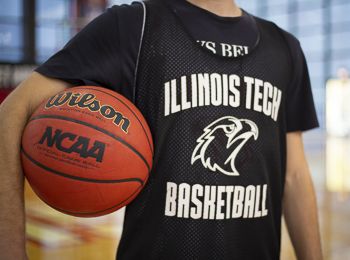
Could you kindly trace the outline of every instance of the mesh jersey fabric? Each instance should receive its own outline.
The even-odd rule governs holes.
[[[128,207],[125,225],[125,229],[118,253],[121,259],[230,259],[236,249],[238,253],[235,259],[269,259],[273,259],[279,250],[279,223],[280,201],[278,197],[283,193],[285,153],[284,130],[283,121],[287,120],[287,130],[305,130],[317,126],[305,61],[296,41],[272,24],[262,20],[256,19],[264,39],[253,53],[244,59],[221,59],[196,46],[170,11],[162,8],[148,7],[153,17],[147,20],[146,36],[141,58],[148,60],[140,63],[136,96],[136,103],[152,122],[151,128],[156,140],[157,150],[155,158],[157,162],[148,185],[140,198]],[[264,142],[260,141],[262,135],[261,125],[271,125],[271,120],[261,118],[257,120],[260,133],[257,141],[250,139],[238,154],[235,163],[240,176],[227,176],[218,171],[214,172],[205,168],[198,159],[191,165],[191,157],[198,144],[197,140],[207,126],[215,120],[228,115],[254,120],[258,117],[257,112],[240,108],[205,106],[192,108],[164,117],[164,103],[164,83],[176,77],[179,83],[182,76],[193,72],[194,75],[208,73],[221,75],[235,73],[240,74],[241,82],[244,75],[259,76],[264,80],[269,80],[283,90],[278,123],[280,131],[274,130]],[[133,55],[134,47],[139,45],[140,26],[136,23],[135,30],[128,27],[130,32],[126,37],[101,29],[113,22],[120,28],[126,28],[135,16],[139,20],[141,13],[127,6],[112,8],[119,11],[100,18],[77,35],[65,48],[37,70],[44,75],[55,77],[77,84],[81,83],[103,85],[131,98],[132,92],[133,73],[136,59]],[[238,192],[243,187],[265,184],[265,180],[269,186],[267,202],[269,219],[255,218],[214,220],[164,216],[166,189],[165,184],[170,183],[181,185],[182,192],[187,190],[189,183],[193,195],[198,195],[201,186],[218,189],[224,188],[228,191],[234,187]],[[230,155],[220,145],[212,143],[208,150],[212,153]],[[277,75],[281,69],[285,75],[294,74],[293,79],[282,81],[283,75]],[[283,63],[293,63],[276,69],[279,58]],[[159,20],[154,18],[158,11],[165,12]],[[261,169],[261,176],[252,176],[251,172],[256,172]],[[199,209],[198,204],[191,201],[192,209]],[[287,56],[287,44],[291,53],[291,61]],[[269,238],[271,242],[255,243]],[[234,193],[226,192],[226,200]],[[114,41],[123,41],[118,48]],[[129,56],[129,62],[125,62],[124,54]],[[172,43],[166,42],[167,37],[176,42]],[[214,155],[213,161],[221,159]],[[250,238],[255,231],[256,238]],[[169,16],[170,21],[166,21],[165,16]],[[245,93],[241,90],[243,101]],[[276,152],[276,146],[282,153]],[[226,212],[225,206],[220,211]],[[231,249],[231,241],[235,243]],[[120,84],[121,76],[124,83]],[[265,134],[271,129],[264,130]],[[288,44],[283,43],[284,38]],[[180,86],[177,92],[181,92]]]
[[[74,85],[100,85],[118,92],[129,99],[133,98],[133,91],[134,77],[143,19],[143,7],[138,1],[130,5],[113,6],[89,24],[66,44],[64,48],[48,59],[45,63],[38,67],[36,71],[48,77],[57,78],[68,82]],[[294,37],[285,31],[281,30],[289,46],[293,62],[293,87],[289,89],[287,109],[287,131],[294,131],[307,130],[318,126],[306,62],[299,43]],[[234,23],[236,29],[232,29],[232,33],[228,33],[227,25],[223,26],[226,18],[220,18],[206,11],[188,4],[183,0],[169,1],[172,7],[173,11],[177,13],[187,30],[199,41],[210,40],[206,43],[223,41],[232,45],[241,44],[251,46],[243,40],[250,36],[243,34],[237,28],[238,24],[244,27],[251,36],[256,35],[256,28],[251,23],[249,13],[239,19],[233,19],[239,23]],[[198,29],[198,26],[206,27],[207,31]],[[216,38],[220,32],[224,38]],[[198,22],[192,23],[189,16]],[[232,19],[229,19],[229,24],[232,24]],[[230,36],[225,35],[234,35],[235,39]]]
[[[258,32],[255,24],[250,15],[246,11],[242,9],[242,15],[237,17],[225,17],[219,16],[211,12],[197,6],[185,0],[165,0],[178,15],[181,21],[189,32],[197,41],[199,43],[210,48],[214,52],[223,56],[233,54],[232,52],[225,53],[225,48],[223,48],[222,44],[231,45],[247,48],[247,53],[256,44],[258,36]],[[239,55],[243,55],[246,53],[242,51]]]
[[[281,30],[272,23],[255,17],[261,35],[259,44],[248,55],[233,59],[217,56],[200,47],[182,26],[175,14],[163,2],[146,2],[147,16],[140,57],[134,100],[150,125],[155,145],[154,165],[147,184],[138,197],[127,207],[122,237],[118,248],[117,259],[279,259],[280,245],[282,199],[285,176],[286,150],[286,107],[288,103],[288,88],[292,87],[292,59],[287,42]],[[272,89],[281,95],[275,119],[259,110],[259,106],[247,105],[249,98],[256,100],[271,100],[270,91]],[[231,97],[232,105],[224,104],[224,92]],[[235,79],[236,92],[232,82],[225,83],[226,78]],[[267,88],[263,98],[258,99],[263,88]],[[230,91],[225,90],[224,84],[229,84]],[[218,92],[223,95],[220,103]],[[198,87],[200,80],[205,86]],[[206,92],[201,97],[198,91]]]

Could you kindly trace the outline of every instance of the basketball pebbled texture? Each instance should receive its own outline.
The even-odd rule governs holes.
[[[91,86],[83,86],[71,88],[57,94],[41,104],[30,118],[22,136],[22,147],[21,151],[22,165],[26,177],[35,192],[42,200],[55,209],[67,214],[83,217],[92,217],[108,214],[128,204],[141,190],[147,181],[149,173],[152,167],[153,147],[151,132],[145,120],[139,111],[129,100],[115,92],[104,88]]]

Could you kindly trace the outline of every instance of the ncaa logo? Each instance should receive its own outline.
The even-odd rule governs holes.
[[[232,116],[226,116],[216,120],[203,129],[203,133],[197,140],[197,145],[192,154],[191,162],[192,166],[198,159],[204,167],[214,172],[218,171],[229,176],[239,176],[239,173],[236,168],[235,164],[235,160],[239,152],[246,143],[251,139],[257,140],[258,136],[258,127],[253,121],[246,119],[238,119]],[[228,150],[229,156],[221,162],[215,160],[208,151],[218,137],[223,138],[226,150]]]

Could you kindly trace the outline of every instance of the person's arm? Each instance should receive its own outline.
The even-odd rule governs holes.
[[[48,78],[34,72],[30,77],[19,85],[0,106],[0,260],[17,260],[26,259],[25,240],[25,220],[23,190],[24,182],[20,159],[20,149],[22,132],[30,115],[40,103],[49,97],[69,87],[68,83],[58,80]]]
[[[309,168],[305,157],[302,139],[302,133],[299,131],[287,133],[287,159],[286,176],[283,203],[283,209],[286,222],[290,237],[296,253],[297,258],[300,260],[319,260],[323,259],[322,254],[318,219],[316,198],[312,180],[310,174]]]

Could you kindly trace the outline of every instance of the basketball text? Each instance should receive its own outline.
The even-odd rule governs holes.
[[[66,104],[71,107],[87,108],[90,112],[99,112],[104,118],[113,120],[113,123],[119,127],[121,123],[121,129],[127,134],[130,124],[130,120],[121,113],[116,110],[116,109],[109,105],[101,105],[100,101],[96,99],[96,96],[88,93],[83,95],[79,93],[65,92],[56,95],[50,98],[46,104],[44,108],[48,109],[52,107],[58,107]]]
[[[45,131],[39,142],[41,144],[45,144],[49,147],[55,146],[58,150],[68,154],[72,153],[76,153],[80,155],[80,157],[85,158],[89,157],[94,158],[98,162],[102,162],[106,144],[99,141],[95,141],[91,147],[90,142],[91,141],[88,137],[79,136],[73,133],[68,132],[64,132],[60,129],[56,129],[53,133],[53,127],[48,126]]]
[[[237,185],[221,186],[195,184],[193,185],[186,183],[177,184],[172,182],[167,182],[165,209],[165,215],[170,217],[200,219],[208,219],[217,220],[241,218],[260,218],[268,215],[267,202],[267,184],[261,185],[250,185],[246,187]]]
[[[214,73],[211,74],[205,73],[193,74],[189,76],[183,76],[179,79],[174,79],[169,81],[164,84],[164,116],[168,116],[175,113],[189,109],[205,106],[229,106],[235,108],[243,106],[246,110],[252,110],[261,113],[277,122],[282,95],[282,91],[271,83],[260,79],[246,76],[242,78],[234,73],[230,75]]]

